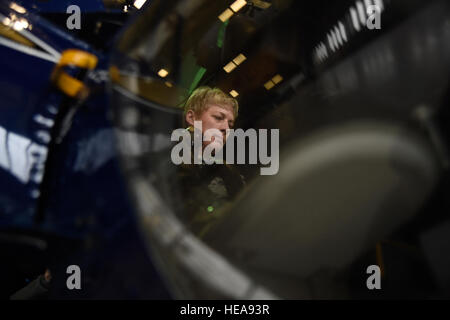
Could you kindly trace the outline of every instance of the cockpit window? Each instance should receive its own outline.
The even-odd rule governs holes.
[[[441,109],[448,91],[448,2],[436,0],[425,5],[423,1],[396,2],[387,0],[371,1],[300,1],[286,0],[220,1],[190,0],[186,1],[151,1],[120,36],[111,63],[111,101],[123,166],[137,210],[140,223],[150,246],[176,287],[190,297],[205,297],[211,288],[220,292],[216,297],[230,296],[234,286],[244,283],[247,289],[232,297],[244,298],[267,297],[309,298],[323,290],[309,286],[317,279],[326,284],[327,298],[345,295],[340,286],[352,264],[378,242],[415,217],[436,184],[439,174],[435,153],[424,130],[428,123],[426,117]],[[195,141],[189,139],[185,149],[194,151],[190,165],[173,158],[182,148],[173,137],[195,138],[196,123],[191,118],[218,129],[214,138],[226,137],[225,131],[232,126],[243,133],[241,149],[235,148],[237,162],[196,162]],[[200,101],[208,101],[211,113],[182,110],[193,96]],[[235,118],[232,99],[237,99],[239,110]],[[185,274],[192,275],[196,280],[185,282]],[[214,272],[219,264],[222,268],[219,277]],[[215,108],[224,108],[219,117]],[[209,148],[201,141],[200,150]]]

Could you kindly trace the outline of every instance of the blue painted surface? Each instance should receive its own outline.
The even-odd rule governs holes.
[[[82,12],[96,12],[105,10],[102,0],[50,0],[46,1],[26,0],[16,0],[15,2],[20,4],[28,8],[35,10],[39,12],[66,12],[67,8],[71,5],[75,5],[79,6]]]
[[[44,165],[47,158],[49,139],[63,96],[59,91],[52,87],[49,79],[55,63],[29,54],[4,45],[0,45],[0,95],[1,99],[0,110],[0,149],[3,154],[3,160],[0,165],[0,225],[27,227],[33,227],[33,221],[37,200],[41,192],[40,188],[44,172]],[[89,49],[88,45],[68,35],[34,14],[28,12],[22,15],[11,11],[7,2],[0,4],[0,14],[7,17],[14,15],[27,20],[32,29],[26,31],[45,43],[59,53],[69,48]]]
[[[90,290],[86,290],[83,297],[118,297],[122,298],[153,297],[169,297],[147,254],[137,232],[134,216],[120,172],[113,130],[108,119],[109,103],[105,91],[105,78],[108,54],[94,51],[89,45],[40,17],[36,12],[60,11],[69,4],[78,4],[86,11],[103,10],[98,1],[70,1],[34,2],[33,9],[21,14],[11,10],[9,1],[0,2],[0,15],[26,19],[31,27],[28,31],[59,53],[69,48],[78,48],[95,54],[99,59],[96,76],[102,75],[102,81],[87,80],[87,84],[93,91],[88,101],[79,109],[74,118],[72,127],[60,145],[55,148],[50,142],[50,134],[65,98],[49,81],[55,63],[0,44],[0,232],[11,230],[25,234],[36,232],[76,241],[80,244],[71,252],[64,248],[51,258],[52,265],[57,267],[56,273],[65,271],[65,263],[75,263],[83,266],[86,279],[94,279]],[[49,183],[43,188],[44,168],[51,147],[54,157],[54,164],[51,168]],[[138,266],[143,280],[125,284],[126,280],[114,282],[111,278],[123,277],[134,272]],[[37,223],[38,204],[45,192],[48,196],[43,203],[42,221]],[[121,270],[110,269],[118,261],[126,262]],[[65,288],[56,284],[54,294],[58,297]],[[102,271],[102,281],[96,282],[98,270]],[[32,1],[21,0],[21,4],[27,8]],[[149,282],[152,288],[146,287]]]

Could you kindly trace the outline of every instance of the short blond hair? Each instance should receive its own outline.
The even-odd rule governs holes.
[[[202,86],[193,91],[193,92],[185,104],[183,118],[183,122],[186,126],[186,115],[189,110],[192,110],[199,117],[203,112],[207,110],[208,105],[212,104],[217,105],[223,107],[228,106],[232,107],[234,116],[237,119],[239,106],[237,100],[230,96],[224,93],[221,89],[217,88],[213,88],[206,86]]]

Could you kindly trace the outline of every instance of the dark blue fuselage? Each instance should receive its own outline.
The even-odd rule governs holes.
[[[52,267],[55,274],[64,274],[66,264],[77,264],[84,267],[87,287],[91,278],[104,279],[83,292],[82,297],[167,297],[150,262],[135,227],[133,212],[128,200],[123,179],[120,174],[113,129],[108,119],[109,104],[106,93],[108,52],[100,52],[73,36],[70,31],[57,26],[39,16],[39,12],[64,12],[69,1],[51,1],[47,4],[23,0],[19,2],[2,2],[0,6],[0,20],[9,22],[9,33],[0,33],[0,230],[9,245],[12,241],[19,248],[28,246],[17,237],[24,235],[43,239],[44,245],[37,249],[38,265]],[[62,119],[63,109],[75,104],[75,100],[67,97],[51,83],[51,75],[62,53],[68,49],[78,49],[95,54],[99,61],[97,67],[83,79],[91,91],[89,98],[77,109],[70,129],[59,144],[54,142],[55,131]],[[104,11],[101,1],[70,1],[88,11]],[[148,270],[134,281],[126,280],[122,276],[130,270]],[[41,270],[23,271],[17,269],[18,279],[27,277]],[[66,296],[65,287],[56,285],[53,292],[57,297]],[[29,260],[19,255],[6,257],[12,264]],[[55,244],[70,241],[70,248]],[[17,20],[23,25],[15,28],[13,23]],[[122,268],[111,267],[121,261]],[[17,3],[26,10],[17,9]]]

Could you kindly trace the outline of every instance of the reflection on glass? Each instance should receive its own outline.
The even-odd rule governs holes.
[[[21,183],[26,184],[30,181],[38,184],[42,181],[44,172],[44,165],[47,155],[47,147],[35,143],[27,138],[11,132],[6,131],[4,128],[0,127],[0,167],[8,172],[18,179]]]
[[[148,243],[165,243],[159,254],[175,264],[168,246],[178,252],[190,252],[180,264],[191,262],[190,258],[210,248],[245,272],[258,287],[268,288],[283,297],[308,298],[316,294],[309,289],[309,277],[320,277],[332,297],[346,296],[334,279],[358,255],[384,236],[383,232],[413,216],[435,182],[434,155],[423,142],[420,129],[409,135],[410,110],[421,100],[439,101],[447,87],[448,74],[440,65],[448,66],[448,54],[438,45],[448,32],[441,24],[428,29],[415,24],[408,24],[408,28],[389,28],[402,19],[383,20],[387,27],[371,35],[365,27],[367,1],[354,1],[349,11],[348,4],[336,3],[330,8],[311,2],[280,0],[266,5],[259,1],[248,1],[234,13],[229,1],[198,1],[176,1],[161,15],[161,1],[152,3],[138,22],[120,41],[119,50],[130,59],[123,61],[116,59],[115,94],[122,99],[114,100],[122,152],[129,171],[144,229],[150,237],[155,234],[170,234],[171,243],[164,237]],[[205,121],[218,121],[224,127],[214,126],[221,132],[227,128],[280,130],[280,158],[279,173],[266,179],[258,175],[258,166],[249,163],[227,168],[219,163],[177,167],[170,160],[171,147],[162,142],[177,128],[189,137],[194,132],[188,116]],[[239,102],[239,117],[216,114],[213,106],[224,107],[213,100],[201,111],[190,114],[185,108],[198,89],[205,86],[214,87]],[[167,272],[175,279],[182,274],[197,275],[202,268],[213,270],[205,257],[193,270]],[[387,3],[386,15],[403,12],[404,6]],[[200,291],[199,278],[187,290]],[[422,25],[432,25],[435,20],[427,16]],[[176,229],[168,227],[167,221],[180,222]],[[168,71],[163,80],[158,73],[162,68]],[[398,218],[397,222],[387,221],[386,216]],[[249,159],[250,145],[244,145]],[[211,271],[212,279],[220,277]],[[125,115],[133,108],[132,117]],[[426,188],[420,181],[428,181]],[[418,170],[406,169],[417,166]]]

